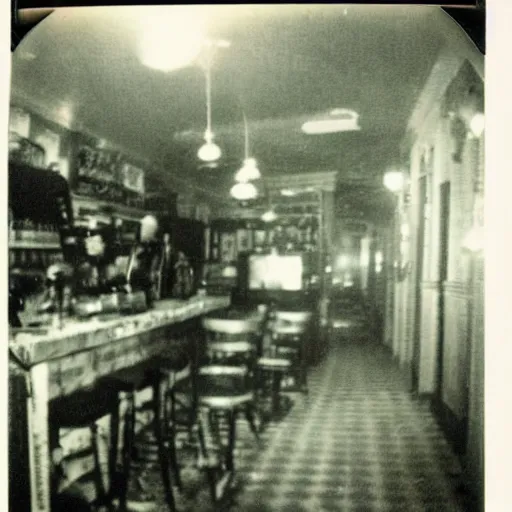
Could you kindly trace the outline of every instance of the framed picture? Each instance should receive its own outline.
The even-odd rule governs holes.
[[[223,233],[221,236],[220,250],[221,252],[220,256],[222,262],[233,262],[236,258],[236,238],[235,233]]]
[[[236,245],[238,253],[246,252],[252,249],[252,242],[251,231],[247,229],[239,229],[236,233]]]
[[[266,234],[265,230],[255,230],[254,233],[254,244],[255,248],[256,246],[260,247],[264,245],[265,243]]]

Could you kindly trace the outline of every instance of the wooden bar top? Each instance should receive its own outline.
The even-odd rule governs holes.
[[[230,297],[197,296],[185,301],[172,299],[156,302],[153,308],[143,313],[106,319],[94,318],[84,321],[69,319],[65,321],[64,326],[60,329],[50,328],[32,328],[10,329],[9,347],[23,365],[30,367],[42,362],[64,357],[76,353],[86,351],[123,338],[133,337],[148,331],[175,324],[218,310],[227,308],[230,304]]]

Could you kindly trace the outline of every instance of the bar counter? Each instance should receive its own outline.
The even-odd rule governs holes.
[[[70,320],[60,329],[12,329],[10,333],[9,349],[19,364],[10,363],[10,402],[17,396],[16,403],[11,403],[10,432],[19,437],[21,425],[28,435],[28,465],[30,469],[30,512],[45,512],[50,510],[50,459],[48,439],[48,402],[52,399],[92,385],[98,378],[149,359],[183,336],[183,332],[198,328],[197,320],[203,315],[226,308],[231,304],[228,297],[197,296],[186,301],[170,300],[160,301],[149,311],[135,315],[104,319],[97,318],[84,322]],[[11,450],[23,452],[24,440],[20,437]],[[16,486],[22,486],[23,474],[12,475]],[[18,453],[18,459],[13,455],[12,459],[21,461],[18,471],[23,473],[23,453]],[[16,510],[22,511],[26,508],[19,502]],[[21,403],[24,394],[26,397],[26,405]],[[26,388],[24,393],[19,388]]]

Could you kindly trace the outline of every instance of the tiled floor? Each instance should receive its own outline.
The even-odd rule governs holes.
[[[184,470],[188,496],[177,497],[180,510],[249,512],[396,511],[465,511],[456,493],[457,479],[457,464],[427,405],[413,399],[406,386],[406,376],[401,373],[384,347],[365,338],[342,339],[340,335],[333,335],[329,356],[309,373],[310,393],[307,398],[301,395],[293,396],[294,404],[287,416],[278,423],[268,425],[264,433],[262,446],[258,448],[244,420],[240,419],[236,459],[238,479],[228,502],[212,507],[202,476],[190,466]]]

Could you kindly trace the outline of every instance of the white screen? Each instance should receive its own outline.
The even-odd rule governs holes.
[[[302,282],[303,264],[301,255],[288,255],[284,256],[274,255],[268,255],[264,256],[256,255],[249,258],[249,289],[262,289],[277,290],[296,291],[302,289]]]

